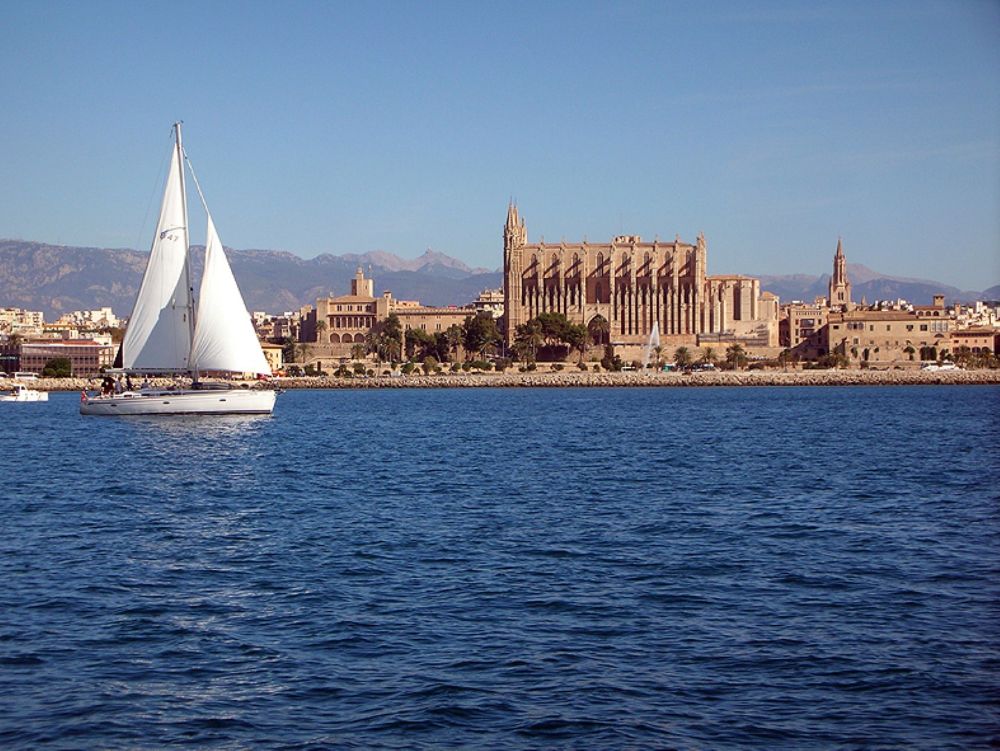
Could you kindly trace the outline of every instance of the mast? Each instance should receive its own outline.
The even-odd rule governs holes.
[[[176,146],[176,154],[180,175],[180,185],[183,215],[185,260],[184,264],[185,282],[188,292],[187,316],[188,320],[190,340],[193,341],[196,322],[196,309],[193,286],[191,281],[189,231],[187,202],[186,195],[186,185],[184,175],[184,154],[182,144],[181,128],[182,120],[174,123]],[[198,375],[197,367],[190,360],[190,350],[188,364],[194,382],[198,381]]]

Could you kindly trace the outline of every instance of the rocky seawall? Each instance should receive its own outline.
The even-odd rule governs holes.
[[[543,373],[537,372],[471,373],[359,378],[318,377],[284,378],[274,382],[244,384],[248,388],[272,388],[276,385],[283,389],[380,388],[569,387],[690,387],[872,385],[967,385],[1000,384],[1000,370],[908,371],[828,370],[796,370],[792,371],[725,371],[684,374],[676,373],[596,372],[568,371]],[[61,378],[45,378],[32,383],[32,388],[47,391],[95,391],[99,386],[99,379]],[[153,386],[186,385],[183,381],[168,379],[154,379]],[[9,387],[11,380],[0,378],[0,388]]]

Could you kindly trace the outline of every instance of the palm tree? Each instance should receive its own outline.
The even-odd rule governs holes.
[[[448,343],[449,350],[449,354],[457,359],[458,351],[464,340],[464,329],[462,325],[458,324],[453,324],[444,332]]]
[[[661,345],[656,345],[653,349],[656,356],[656,367],[660,369],[663,365],[663,355],[665,348]]]
[[[705,347],[702,352],[699,362],[709,364],[715,364],[718,359],[712,347]]]
[[[352,359],[357,360],[363,360],[367,352],[365,345],[361,343],[355,343],[351,348],[351,355]]]
[[[679,368],[686,368],[692,363],[692,357],[687,347],[681,346],[675,350],[674,357],[674,361]]]
[[[544,343],[544,337],[541,324],[535,319],[533,319],[517,327],[516,341],[523,344],[519,351],[530,353],[530,360],[534,361],[537,349],[540,346]]]
[[[599,344],[606,343],[608,335],[610,331],[610,325],[605,317],[598,315],[589,322],[588,327],[588,331],[594,343]]]
[[[739,343],[734,343],[727,348],[726,353],[726,360],[733,369],[741,369],[746,365],[747,357],[743,348]]]
[[[328,328],[327,322],[321,319],[318,319],[315,325],[316,335],[316,341],[320,343],[323,339],[323,334]]]
[[[294,345],[295,354],[295,358],[304,365],[311,353],[311,347],[309,343],[301,342]]]

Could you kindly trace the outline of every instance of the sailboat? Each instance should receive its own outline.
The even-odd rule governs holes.
[[[182,145],[181,123],[173,124],[175,141],[159,216],[148,262],[120,349],[121,372],[140,375],[159,374],[185,375],[193,379],[190,389],[143,388],[106,396],[81,395],[80,413],[86,415],[265,414],[272,413],[277,392],[269,389],[232,388],[228,385],[204,383],[199,376],[206,372],[271,374],[196,176]],[[198,296],[193,295],[184,171],[186,161],[208,219],[204,269]]]

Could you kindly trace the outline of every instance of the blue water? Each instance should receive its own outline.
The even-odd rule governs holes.
[[[38,405],[0,405],[0,747],[129,749],[187,745],[200,748],[678,748],[691,749],[986,748],[1000,743],[1000,387],[803,388],[482,390],[289,392],[280,397],[274,418],[80,418],[72,393]]]

